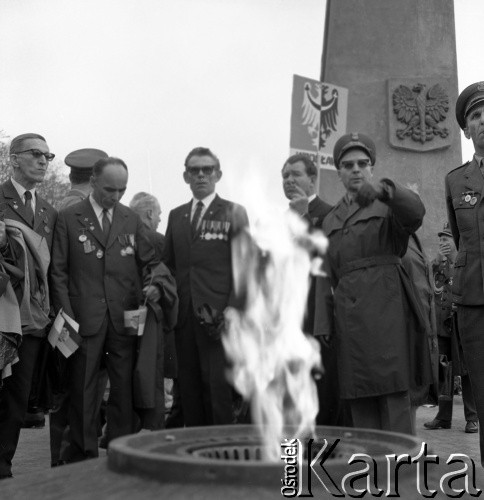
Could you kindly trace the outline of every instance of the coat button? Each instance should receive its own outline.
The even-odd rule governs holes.
[[[106,301],[105,298],[102,298],[101,301],[103,303],[107,302]]]
[[[344,229],[343,233],[346,234],[348,234],[349,230],[350,229],[345,228],[347,229]]]

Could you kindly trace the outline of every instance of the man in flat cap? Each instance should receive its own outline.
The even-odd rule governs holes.
[[[347,192],[323,221],[323,229],[330,242],[326,258],[334,291],[334,327],[331,323],[333,315],[327,306],[331,292],[323,279],[317,278],[315,336],[335,337],[338,361],[340,396],[348,402],[354,426],[408,433],[412,434],[412,426],[409,395],[411,377],[416,377],[430,384],[432,377],[424,320],[416,303],[412,287],[402,266],[401,259],[406,250],[409,236],[421,226],[425,209],[418,195],[388,179],[376,183],[372,182],[376,153],[374,142],[364,134],[354,133],[342,136],[334,146],[334,158],[339,177]],[[422,359],[415,360],[415,351]]]
[[[16,450],[20,431],[27,409],[34,371],[42,343],[47,335],[46,328],[49,322],[50,305],[47,273],[50,262],[50,253],[53,231],[57,216],[55,209],[36,192],[36,186],[43,181],[49,163],[54,158],[43,136],[33,133],[28,133],[15,137],[11,142],[9,150],[12,177],[0,186],[0,210],[3,215],[0,225],[0,244],[1,260],[13,265],[19,270],[9,277],[17,298],[22,326],[22,340],[18,349],[19,362],[12,364],[12,375],[4,379],[0,394],[0,478],[11,477],[12,460]]]
[[[67,155],[64,161],[66,165],[70,167],[69,179],[71,183],[71,189],[59,205],[59,211],[69,206],[79,202],[88,197],[92,190],[90,182],[94,165],[100,159],[108,157],[107,153],[101,150],[92,148],[83,148],[72,152]]]
[[[435,418],[428,422],[424,423],[424,427],[431,430],[440,429],[450,429],[452,422],[454,386],[454,377],[460,374],[462,387],[462,397],[466,422],[465,433],[478,433],[478,420],[475,402],[468,373],[462,355],[462,349],[454,318],[454,307],[452,295],[452,287],[457,251],[448,222],[445,222],[443,229],[438,232],[439,244],[437,255],[432,262],[432,269],[434,277],[434,288],[439,352],[441,373],[438,406],[438,412]]]
[[[446,202],[450,227],[457,250],[452,290],[453,299],[457,306],[457,322],[465,359],[471,382],[481,429],[484,422],[484,353],[484,260],[484,205],[483,201],[484,177],[484,81],[471,84],[459,95],[456,105],[456,118],[467,139],[472,139],[475,152],[472,160],[448,173],[445,180]],[[481,431],[480,436],[481,462],[484,466],[484,435]]]

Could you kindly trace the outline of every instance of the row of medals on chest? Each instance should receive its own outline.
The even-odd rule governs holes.
[[[228,235],[230,227],[230,222],[225,221],[209,220],[202,220],[200,230],[200,238],[204,240],[210,240],[215,239],[224,240],[228,241]]]
[[[476,194],[474,191],[468,191],[461,193],[461,200],[466,203],[472,206],[473,206],[477,203],[477,199]]]
[[[134,234],[121,234],[117,238],[121,246],[120,255],[123,257],[134,254],[134,250],[135,242]],[[79,242],[83,244],[84,253],[88,254],[94,252],[96,249],[96,247],[91,241],[85,233],[88,230],[92,231],[95,229],[94,224],[87,219],[85,219],[85,222],[89,222],[90,224],[89,228],[80,228],[79,230],[81,233],[78,238]],[[99,248],[96,252],[96,258],[101,259],[104,255],[103,250]]]

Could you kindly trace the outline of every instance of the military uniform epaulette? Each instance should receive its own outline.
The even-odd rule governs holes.
[[[472,162],[468,161],[462,165],[457,167],[450,171],[446,174],[448,176],[453,173],[459,171],[461,168],[466,167]]]

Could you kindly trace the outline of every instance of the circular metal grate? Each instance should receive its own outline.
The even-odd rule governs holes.
[[[260,443],[215,443],[207,446],[192,448],[185,450],[190,454],[196,457],[201,457],[213,460],[217,460],[228,461],[232,460],[237,461],[263,461],[263,450]],[[347,444],[340,444],[330,455],[327,460],[343,459],[348,460],[354,453],[365,453],[366,447]],[[312,443],[311,452],[311,459],[314,459],[324,445],[323,441],[316,441]],[[308,452],[307,447],[304,451],[304,459],[307,458]],[[331,447],[332,442],[328,443]]]

